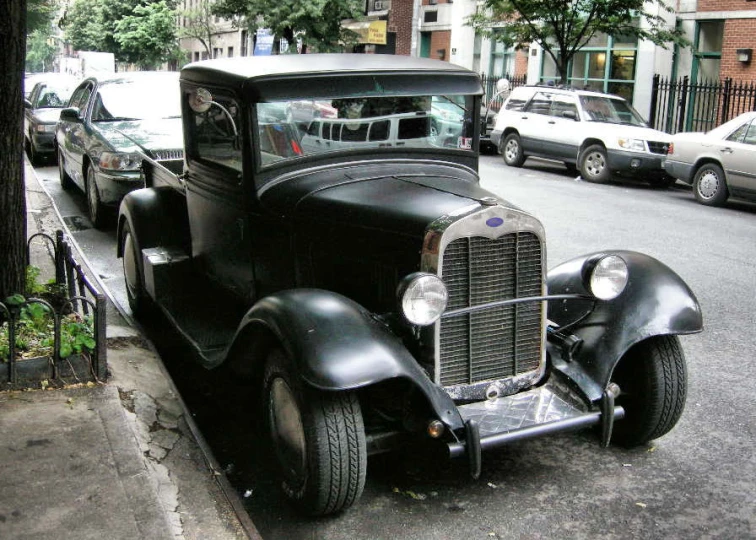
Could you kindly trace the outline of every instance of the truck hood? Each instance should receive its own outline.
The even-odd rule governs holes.
[[[183,136],[181,118],[167,118],[166,119],[142,120],[115,122],[100,122],[97,127],[102,136],[115,150],[123,152],[131,152],[140,151],[150,154],[150,151],[159,150],[183,149]]]
[[[478,183],[478,177],[472,170],[450,164],[439,164],[435,162],[383,161],[369,164],[361,163],[329,169],[314,170],[280,180],[265,188],[260,195],[261,204],[279,215],[307,221],[312,220],[344,223],[347,228],[362,227],[418,237],[423,236],[429,224],[443,216],[450,215],[483,201],[498,200],[495,195],[481,188]],[[511,209],[516,207],[499,199],[498,203]]]

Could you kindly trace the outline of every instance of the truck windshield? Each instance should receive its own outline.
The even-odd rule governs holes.
[[[323,100],[296,100],[259,103],[256,108],[257,116],[258,148],[261,163],[264,167],[289,159],[325,153],[373,148],[393,149],[416,148],[431,149],[452,149],[473,152],[472,114],[473,97],[458,95],[360,97]]]
[[[638,112],[624,100],[599,96],[580,96],[580,100],[583,108],[588,116],[588,120],[598,122],[622,124],[644,127],[646,126],[645,122]]]

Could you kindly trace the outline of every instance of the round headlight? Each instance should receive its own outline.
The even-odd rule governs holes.
[[[439,318],[447,306],[448,292],[442,280],[433,274],[417,273],[406,277],[400,285],[398,293],[401,311],[406,320],[413,324],[423,326],[432,324]]]
[[[626,262],[620,257],[615,255],[610,255],[602,258],[597,261],[590,275],[589,284],[591,293],[596,297],[602,300],[611,300],[617,297],[621,294],[628,282],[628,270]]]

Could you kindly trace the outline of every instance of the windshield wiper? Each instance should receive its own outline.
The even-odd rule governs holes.
[[[468,112],[466,108],[445,95],[440,95],[442,96],[436,96],[440,99],[442,99],[454,105],[465,112]]]
[[[109,118],[103,118],[95,120],[92,121],[97,122],[109,122],[130,121],[136,121],[141,120],[137,118],[125,117],[111,117]]]

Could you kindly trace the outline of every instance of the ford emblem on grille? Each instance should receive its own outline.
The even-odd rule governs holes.
[[[498,227],[502,225],[504,221],[502,218],[498,217],[492,217],[487,220],[486,223],[489,227]]]

